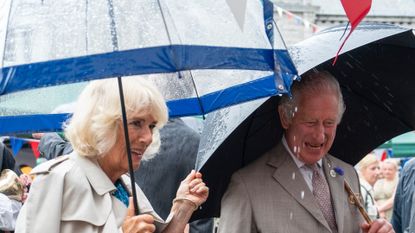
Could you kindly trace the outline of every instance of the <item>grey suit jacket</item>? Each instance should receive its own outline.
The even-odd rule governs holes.
[[[297,166],[281,142],[253,163],[233,174],[230,184],[222,200],[219,228],[219,233],[252,233],[256,232],[271,233],[279,232],[284,233],[292,232],[296,233],[303,232],[327,233],[331,231],[321,211]],[[360,232],[360,225],[363,221],[357,208],[349,203],[348,196],[344,188],[344,178],[350,183],[354,192],[360,192],[357,174],[352,166],[327,154],[323,160],[323,169],[331,191],[339,233],[353,233]],[[335,167],[343,168],[344,176],[338,175],[332,176],[329,171]]]

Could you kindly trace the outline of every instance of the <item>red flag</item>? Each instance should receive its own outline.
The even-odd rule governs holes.
[[[29,143],[36,158],[39,158],[40,154],[39,150],[38,149],[39,141],[29,141]]]
[[[357,26],[368,13],[371,7],[372,0],[341,0],[343,7],[351,25],[351,29],[349,33],[341,45],[337,53],[333,62],[333,66],[336,62],[339,54],[345,43],[348,39],[354,30]]]
[[[388,158],[388,155],[386,150],[383,150],[381,157],[381,159],[379,160],[383,161]]]

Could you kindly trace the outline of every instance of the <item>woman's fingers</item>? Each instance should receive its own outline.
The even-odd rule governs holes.
[[[123,225],[123,232],[128,233],[151,233],[155,231],[154,218],[152,215],[147,214],[135,215],[135,212],[133,202],[133,198],[129,196],[129,204],[127,212],[127,215]]]

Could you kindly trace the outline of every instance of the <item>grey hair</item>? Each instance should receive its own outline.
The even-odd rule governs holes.
[[[295,81],[291,88],[292,97],[287,95],[283,95],[278,105],[282,107],[283,113],[287,119],[291,120],[295,113],[298,105],[299,97],[304,93],[308,93],[317,94],[324,90],[332,91],[336,94],[339,101],[338,109],[338,113],[337,124],[341,121],[343,114],[345,110],[345,106],[342,93],[338,82],[336,78],[331,74],[327,71],[320,71],[313,69],[308,71],[302,75],[301,81]]]

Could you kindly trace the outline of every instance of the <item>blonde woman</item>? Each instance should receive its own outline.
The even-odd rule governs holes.
[[[376,219],[379,217],[379,213],[377,209],[375,201],[374,196],[373,188],[378,178],[380,171],[379,162],[374,152],[367,155],[357,164],[360,183],[361,192],[363,201],[363,204],[371,219]]]
[[[139,215],[135,215],[131,195],[131,185],[127,174],[129,165],[127,156],[119,95],[116,78],[91,82],[84,90],[79,97],[72,119],[65,130],[65,134],[75,150],[70,154],[44,163],[32,170],[37,176],[31,187],[28,199],[18,217],[15,233],[72,232],[85,232],[89,233],[108,232],[138,233],[159,232],[184,232],[185,227],[193,212],[207,199],[208,189],[203,182],[200,173],[193,171],[182,181],[177,191],[169,217],[166,221],[159,217],[142,191],[136,184]],[[154,86],[142,79],[123,78],[126,113],[133,168],[138,169],[142,160],[154,153],[158,150],[160,140],[158,130],[167,122],[167,107],[162,96]],[[149,184],[162,187],[163,183]]]
[[[389,221],[391,220],[394,195],[398,182],[398,174],[397,176],[398,166],[396,160],[392,159],[387,159],[382,162],[382,167],[384,178],[377,181],[374,187],[374,195],[380,215],[380,217],[385,218]]]

